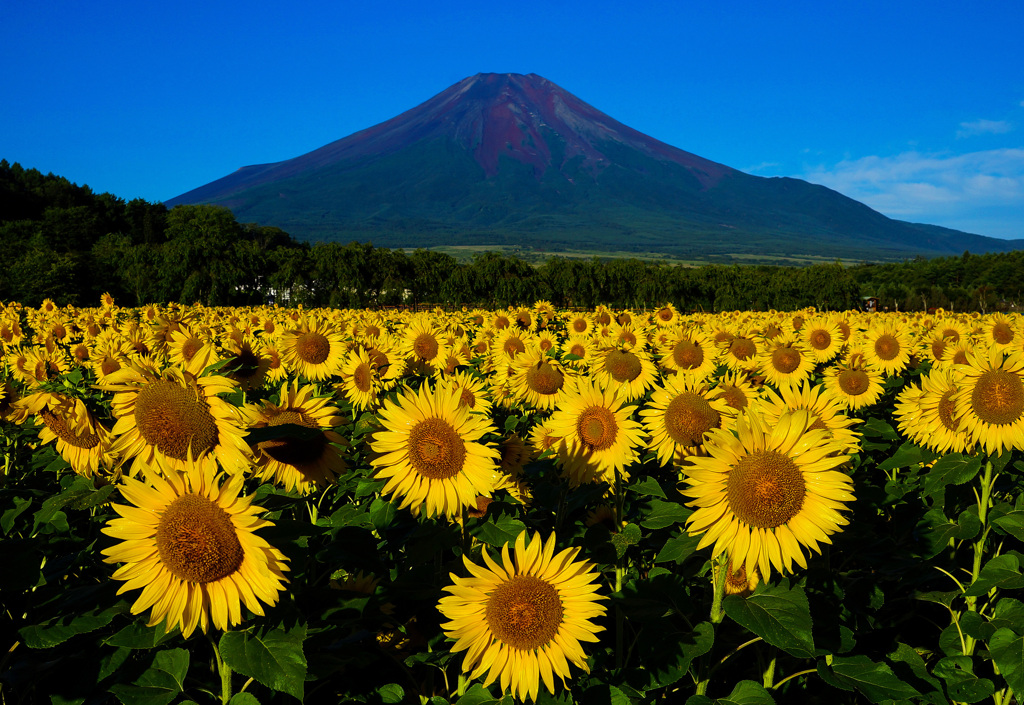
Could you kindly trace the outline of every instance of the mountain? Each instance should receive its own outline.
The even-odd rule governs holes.
[[[756,177],[666,144],[622,124],[549,81],[534,74],[477,74],[456,84],[409,111],[313,151],[282,162],[249,166],[167,201],[167,205],[210,203],[229,207],[240,221],[277,226],[304,240],[359,240],[390,247],[429,247],[439,245],[494,246],[514,245],[547,251],[578,250],[660,253],[686,258],[720,257],[817,256],[881,260],[925,256],[1024,249],[1024,241],[1007,241],[894,220],[832,190],[797,179]]]

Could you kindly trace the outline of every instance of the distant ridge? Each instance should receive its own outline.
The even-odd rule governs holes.
[[[541,76],[491,73],[468,77],[409,111],[303,155],[281,162],[249,166],[167,201],[167,205],[210,203],[228,206],[239,220],[277,226],[304,240],[370,240],[377,245],[403,247],[515,245],[549,251],[570,250],[656,252],[679,257],[801,255],[877,260],[1024,249],[1024,240],[1009,241],[894,220],[832,190],[797,179],[756,177],[661,142],[618,122]]]

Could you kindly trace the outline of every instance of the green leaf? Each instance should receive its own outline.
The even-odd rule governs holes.
[[[715,705],[775,705],[775,702],[771,695],[767,692],[761,684],[748,680],[741,680],[734,687],[730,695],[723,698],[719,698],[714,701]]]
[[[877,465],[878,469],[883,470],[889,470],[899,468],[910,467],[929,462],[937,457],[935,453],[912,442],[904,442],[891,457]]]
[[[184,691],[184,684],[189,665],[189,652],[184,649],[173,649],[157,653],[150,668],[141,675],[132,685],[122,684],[115,685],[109,690],[125,705],[168,705]]]
[[[369,511],[369,519],[375,529],[380,530],[388,528],[391,524],[397,512],[397,507],[392,503],[381,498],[376,498],[371,504]]]
[[[484,520],[480,520],[470,525],[470,534],[479,540],[490,545],[499,547],[516,539],[520,533],[526,529],[526,525],[521,521],[507,515],[502,515],[498,517],[488,517]]]
[[[641,539],[641,532],[639,527],[631,523],[623,527],[622,531],[617,533],[612,534],[610,540],[615,549],[617,557],[620,558],[625,554],[629,546],[636,545]]]
[[[579,702],[585,705],[631,705],[631,700],[621,689],[613,685],[605,684],[600,684],[587,688]]]
[[[692,512],[681,504],[654,499],[649,502],[649,508],[645,515],[644,521],[639,522],[641,526],[647,529],[658,529],[684,522]]]
[[[898,643],[898,649],[888,656],[893,665],[894,671],[904,682],[909,683],[919,690],[924,700],[935,705],[950,705],[943,693],[942,683],[931,675],[923,658],[915,649],[904,643]]]
[[[834,657],[830,666],[823,660],[817,662],[818,675],[829,684],[844,690],[857,690],[874,703],[882,703],[889,700],[909,699],[921,695],[915,688],[899,679],[887,664],[874,662],[866,656]]]
[[[991,638],[988,643],[989,652],[993,661],[1009,687],[1017,694],[1024,693],[1024,637],[1018,635],[1008,628],[1000,628]]]
[[[982,461],[980,457],[965,456],[958,453],[952,453],[943,456],[931,467],[925,477],[925,494],[931,496],[943,491],[948,484],[962,485],[974,478],[981,469]]]
[[[1006,533],[1011,535],[1019,540],[1024,541],[1024,510],[1019,509],[1015,509],[993,520],[993,523]]]
[[[973,662],[970,656],[948,656],[939,661],[934,668],[934,674],[945,682],[948,696],[951,700],[969,703],[974,703],[986,699],[995,692],[995,687],[991,680],[978,678],[973,672]]]
[[[169,639],[172,635],[165,633],[163,623],[150,628],[139,622],[133,622],[113,635],[103,640],[103,644],[131,649],[150,649]]]
[[[38,649],[46,649],[60,644],[77,635],[87,633],[102,628],[111,622],[116,615],[128,613],[129,609],[127,602],[121,601],[113,606],[102,610],[98,608],[84,612],[73,617],[65,623],[65,617],[55,618],[42,623],[22,628],[19,632],[28,647]]]
[[[865,436],[880,438],[891,441],[898,440],[899,436],[892,426],[885,422],[875,417],[871,417],[864,423],[858,426],[858,430],[862,432]]]
[[[1014,551],[1006,554],[995,557],[983,566],[977,580],[969,586],[964,595],[969,596],[979,596],[983,595],[993,588],[1012,589],[1024,588],[1024,574],[1021,573],[1019,560]]]
[[[644,496],[652,496],[664,499],[668,499],[659,483],[652,477],[648,477],[639,482],[628,485],[626,489]]]
[[[519,417],[511,416],[505,420],[504,427],[504,431],[509,432],[514,431],[520,421]]]
[[[476,683],[471,686],[463,696],[459,698],[455,705],[495,705],[499,703],[502,705],[512,705],[513,700],[511,694],[502,698],[495,698],[490,691],[480,684]]]
[[[814,654],[812,623],[807,597],[801,587],[790,588],[786,582],[780,585],[766,586],[746,598],[733,595],[725,597],[724,604],[725,612],[732,619],[769,643],[798,658],[811,658]]]
[[[700,541],[701,535],[691,536],[684,532],[677,536],[669,538],[664,545],[655,558],[655,563],[673,561],[678,564],[682,562],[696,551],[696,548]]]
[[[237,693],[231,697],[228,705],[260,705],[259,700],[253,695],[249,693]]]
[[[383,703],[392,704],[401,703],[404,697],[404,691],[402,687],[396,683],[392,683],[379,687],[377,692],[381,697]]]
[[[967,509],[959,515],[957,522],[953,522],[948,519],[941,507],[932,507],[917,524],[918,533],[921,539],[919,551],[920,555],[926,558],[931,558],[948,548],[951,540],[971,539],[981,530],[981,524],[976,514]]]
[[[997,602],[991,618],[991,624],[997,629],[1008,628],[1019,636],[1024,636],[1024,603],[1012,598],[1005,597],[1001,597]]]
[[[302,701],[307,664],[303,649],[306,632],[306,626],[297,626],[288,631],[281,629],[274,629],[262,635],[243,631],[230,631],[222,634],[219,647],[222,659],[234,670],[254,679],[270,689],[287,693]]]
[[[16,496],[12,496],[13,508],[6,510],[0,517],[0,529],[2,529],[5,535],[10,533],[18,516],[25,512],[32,504],[31,499]]]

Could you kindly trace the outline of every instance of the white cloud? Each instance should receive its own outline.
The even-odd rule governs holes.
[[[842,161],[834,165],[820,165],[806,169],[801,178],[833,189],[894,218],[942,225],[994,236],[1024,238],[1024,148],[1008,148],[959,154],[930,154],[908,152],[893,156],[872,156]]]
[[[780,166],[780,163],[776,162],[761,162],[761,163],[741,169],[742,171],[753,174],[766,170],[772,170],[776,167]]]
[[[960,130],[957,131],[957,138],[969,137],[984,134],[1004,134],[1010,132],[1013,128],[1012,124],[1007,121],[997,121],[981,119],[971,122],[960,122]]]

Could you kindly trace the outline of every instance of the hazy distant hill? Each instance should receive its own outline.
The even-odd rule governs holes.
[[[278,163],[249,166],[168,201],[168,205],[212,203],[229,206],[240,221],[276,225],[304,240],[371,240],[377,245],[410,247],[444,245],[519,245],[547,250],[575,249],[660,252],[686,258],[722,254],[779,254],[884,259],[1024,249],[1024,240],[1008,241],[891,219],[828,188],[796,179],[755,177],[662,143],[616,121],[546,79],[533,74],[477,74],[458,83],[411,110],[304,155]]]

